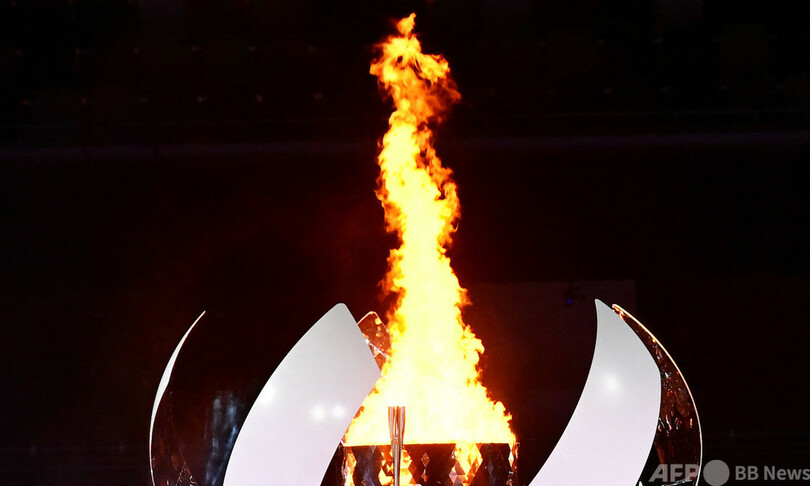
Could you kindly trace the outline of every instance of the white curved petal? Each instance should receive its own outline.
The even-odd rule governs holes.
[[[204,310],[198,318],[194,321],[178,343],[169,360],[160,380],[152,410],[150,423],[149,442],[149,450],[150,458],[152,458],[152,448],[154,424],[158,408],[161,400],[168,386],[173,368],[180,351],[183,346],[185,341],[195,326],[205,314]],[[152,482],[154,486],[154,472],[152,469],[152,462],[150,459],[150,467]]]
[[[644,345],[631,328],[609,307],[597,299],[597,337],[591,368],[578,404],[561,438],[530,486],[635,486],[651,448],[656,430],[660,405],[661,389],[659,369]]]
[[[380,371],[357,324],[345,305],[339,303],[320,319],[298,342],[286,356],[268,380],[248,414],[236,441],[225,473],[224,486],[319,485],[322,480],[338,444],[360,406],[380,376]]]

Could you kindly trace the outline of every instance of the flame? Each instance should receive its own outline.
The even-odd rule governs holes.
[[[346,452],[343,467],[342,475],[344,479],[344,483],[343,486],[354,486],[353,477],[353,472],[357,464],[356,458],[350,449],[346,449]]]
[[[396,304],[388,316],[391,352],[382,370],[382,376],[344,437],[344,445],[387,444],[390,439],[386,417],[388,405],[405,405],[407,409],[406,443],[497,442],[513,444],[516,440],[509,427],[510,416],[501,402],[493,401],[480,381],[477,365],[484,346],[462,319],[461,310],[467,303],[466,290],[461,287],[446,253],[460,213],[456,185],[451,178],[452,171],[442,166],[432,144],[431,124],[441,121],[446,110],[460,98],[447,61],[441,56],[422,53],[420,43],[414,33],[415,13],[397,23],[399,35],[391,36],[379,46],[380,56],[369,69],[394,102],[395,108],[389,119],[389,129],[382,140],[378,161],[381,171],[377,195],[384,208],[387,228],[400,237],[400,247],[390,251],[387,274],[382,283],[384,290],[396,295]]]
[[[454,454],[456,461],[450,476],[454,484],[458,484],[467,485],[472,483],[483,459],[479,449],[477,445],[473,443],[457,442]]]

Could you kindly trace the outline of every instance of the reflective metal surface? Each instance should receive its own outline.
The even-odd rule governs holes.
[[[654,335],[636,319],[618,305],[613,305],[613,309],[641,339],[656,362],[661,375],[661,403],[654,445],[659,465],[694,465],[698,467],[685,470],[688,477],[670,482],[661,482],[657,484],[687,484],[698,485],[702,460],[702,436],[699,418],[692,394],[680,370],[670,355]],[[655,471],[649,471],[650,476]]]
[[[368,345],[378,365],[381,370],[388,357],[391,345],[389,333],[384,323],[375,312],[369,312],[358,322],[358,326],[365,337]]]
[[[511,448],[509,444],[488,444],[449,443],[445,444],[404,444],[402,461],[403,469],[400,476],[402,484],[428,486],[442,485],[463,486],[517,486],[517,445]],[[344,459],[343,472],[343,486],[391,486],[394,482],[394,461],[391,447],[386,445],[344,447],[342,451]]]
[[[180,486],[191,485],[197,485],[184,456],[176,442],[176,433],[173,420],[173,411],[170,397],[166,393],[177,358],[187,338],[196,325],[205,314],[204,310],[185,333],[175,348],[169,360],[159,383],[151,415],[149,437],[150,469],[153,486],[174,485]],[[157,435],[155,433],[157,423]]]

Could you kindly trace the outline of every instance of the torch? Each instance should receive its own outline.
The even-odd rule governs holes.
[[[405,410],[405,406],[388,406],[388,419],[393,459],[393,486],[400,486],[400,473],[402,450],[404,442]]]

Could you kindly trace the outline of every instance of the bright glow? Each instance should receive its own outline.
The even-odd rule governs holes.
[[[324,407],[320,405],[315,405],[311,411],[311,415],[314,421],[319,422],[323,420],[326,416],[326,411]]]
[[[268,407],[272,405],[275,400],[276,391],[273,387],[267,386],[260,395],[257,400],[257,404],[264,407]]]
[[[333,418],[339,418],[343,417],[346,413],[346,408],[339,404],[335,404],[332,408],[331,414]]]
[[[447,108],[461,99],[444,57],[422,53],[420,44],[413,31],[415,14],[397,22],[398,35],[392,36],[379,46],[380,56],[372,65],[370,71],[392,99],[395,106],[378,158],[381,172],[377,194],[384,207],[387,228],[400,237],[400,247],[390,251],[388,272],[382,284],[386,291],[396,295],[396,304],[387,316],[392,350],[375,389],[367,398],[344,438],[345,445],[385,444],[390,442],[387,418],[387,406],[400,403],[407,406],[406,443],[496,442],[513,443],[515,439],[509,427],[510,416],[502,403],[492,400],[479,380],[477,364],[484,345],[462,321],[461,308],[467,304],[466,291],[460,285],[446,253],[459,215],[459,205],[456,186],[451,177],[451,170],[442,166],[432,144],[433,136],[429,124],[441,121]]]
[[[603,382],[605,387],[609,392],[616,393],[620,392],[621,388],[621,384],[619,378],[615,374],[609,373],[604,374]]]
[[[475,473],[481,464],[483,459],[478,447],[474,443],[456,442],[455,456],[460,466],[459,470],[467,473],[467,475],[461,478],[461,484],[471,484],[475,476]]]

